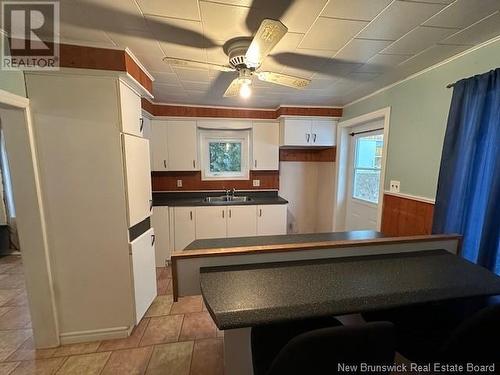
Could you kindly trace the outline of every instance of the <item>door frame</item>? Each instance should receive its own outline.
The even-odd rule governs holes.
[[[349,154],[350,146],[350,133],[353,128],[375,120],[383,120],[383,132],[384,142],[382,154],[382,165],[379,190],[380,194],[377,212],[377,229],[379,232],[381,228],[383,201],[383,194],[384,190],[389,134],[390,117],[391,107],[387,107],[343,121],[339,122],[337,128],[337,157],[335,175],[336,180],[334,196],[334,200],[333,231],[345,231],[347,197],[348,195],[347,187],[348,183]]]
[[[47,235],[43,201],[43,191],[40,179],[32,118],[29,99],[0,89],[0,115],[3,120],[8,119],[2,125],[10,168],[14,201],[16,209],[16,221],[21,249],[21,254],[34,338],[36,348],[54,347],[60,345],[59,328],[53,279],[51,268],[51,260]]]

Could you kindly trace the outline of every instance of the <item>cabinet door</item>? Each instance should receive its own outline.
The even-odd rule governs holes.
[[[196,239],[225,238],[226,236],[226,207],[222,207],[196,207]]]
[[[142,221],[151,215],[152,203],[151,175],[150,170],[149,140],[126,134],[122,135],[125,169],[125,175],[127,191],[126,191],[128,206],[128,218],[130,227]]]
[[[174,207],[174,238],[175,250],[182,250],[188,245],[195,240],[195,207]]]
[[[263,205],[257,206],[257,235],[275,235],[286,234],[286,226],[287,204],[281,205]]]
[[[322,119],[315,119],[312,121],[311,134],[312,138],[311,139],[312,145],[321,146],[334,146],[335,144],[336,132],[335,121],[328,119],[320,120]]]
[[[253,125],[252,135],[253,157],[253,164],[251,169],[256,170],[279,170],[279,127],[278,123],[272,122],[254,122]]]
[[[149,140],[150,148],[150,166],[151,170],[155,170],[153,168],[153,155],[152,144],[151,139],[152,141],[151,126],[151,120],[142,113],[143,129],[143,136],[144,138]]]
[[[182,171],[197,170],[197,144],[196,121],[186,121],[181,120],[177,121],[168,121],[168,130],[167,134],[168,148],[168,170],[177,171]]]
[[[143,132],[143,125],[141,103],[141,97],[130,88],[122,82],[119,83],[120,99],[121,127],[123,133],[139,136],[142,136]]]
[[[136,324],[140,321],[153,301],[157,294],[156,279],[155,256],[154,244],[155,240],[154,231],[152,228],[130,243],[131,253],[131,263],[133,279],[136,316]]]
[[[164,206],[154,206],[153,209],[152,221],[152,225],[155,230],[156,239],[155,246],[155,253],[156,267],[161,267],[165,266],[165,262],[170,259],[170,255],[169,222],[169,214],[168,207]]]
[[[257,236],[257,219],[256,214],[257,210],[257,206],[253,205],[249,205],[245,206],[228,206],[227,225],[227,237],[238,237]]]
[[[152,161],[152,171],[166,171],[168,167],[168,155],[167,126],[167,121],[157,120],[151,120],[151,139]]]
[[[300,119],[284,118],[280,125],[282,128],[281,130],[283,138],[281,143],[286,146],[305,146],[310,144],[311,138],[311,119]]]

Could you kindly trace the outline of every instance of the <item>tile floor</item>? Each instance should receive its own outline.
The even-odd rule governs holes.
[[[0,257],[0,375],[9,374],[80,374],[84,375],[101,374],[110,374],[215,375],[223,375],[223,332],[218,330],[204,307],[201,296],[181,298],[179,302],[173,303],[172,296],[172,284],[170,268],[157,268],[158,296],[142,320],[129,338],[80,344],[66,345],[51,349],[34,350],[31,324],[20,256],[10,256]]]

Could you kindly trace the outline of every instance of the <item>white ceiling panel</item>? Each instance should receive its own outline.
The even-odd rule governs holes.
[[[392,68],[404,61],[409,59],[412,55],[401,55],[381,54],[377,54],[370,59],[356,71],[362,72],[379,73],[386,72]]]
[[[210,83],[205,81],[204,82],[188,81],[184,81],[183,80],[182,85],[185,90],[194,91],[199,91],[206,92],[210,85]]]
[[[428,20],[424,25],[457,28],[464,28],[497,11],[500,9],[500,0],[458,0],[445,9]]]
[[[330,0],[321,15],[329,17],[346,19],[370,21],[384,9],[384,8],[394,0]]]
[[[198,0],[185,0],[177,2],[176,1],[154,0],[137,0],[140,7],[143,13],[166,17],[170,17],[194,20],[200,20],[198,4]]]
[[[168,63],[163,62],[163,53],[160,52],[156,53],[151,53],[144,55],[135,55],[140,61],[148,70],[148,71],[163,72],[173,73],[173,70]]]
[[[449,37],[442,42],[446,44],[455,44],[474,45],[490,39],[496,36],[500,35],[500,12],[496,12],[473,25]]]
[[[151,75],[152,74],[155,79],[154,83],[157,84],[166,84],[181,87],[180,81],[176,73],[172,72],[162,72],[150,71]]]
[[[311,26],[320,14],[328,0],[295,0],[292,5],[283,16],[281,20],[287,27],[290,32],[302,33],[306,33]],[[270,2],[276,0],[269,0]]]
[[[301,48],[319,49],[326,50],[339,50],[364,27],[369,23],[365,21],[355,21],[320,17],[306,34],[303,39],[300,45]]]
[[[225,5],[224,4],[200,1],[201,14],[205,35],[215,40],[226,41],[235,37],[244,36],[251,36],[251,34],[246,26],[245,20],[250,8],[245,7]]]
[[[134,32],[133,34],[128,34],[112,32],[107,32],[108,35],[113,41],[116,45],[124,48],[127,47],[136,55],[145,55],[161,53],[160,46],[158,42],[151,33]]]
[[[335,59],[345,61],[360,63],[364,63],[391,43],[390,41],[375,40],[365,39],[353,39],[340,50],[334,57]]]
[[[468,46],[452,45],[435,45],[403,62],[399,66],[404,70],[416,72],[444,60],[469,48]]]
[[[209,78],[209,74],[208,69],[195,69],[187,68],[173,67],[174,70],[177,74],[181,82],[190,81],[204,82],[208,83],[210,81]]]
[[[356,37],[362,38],[390,40],[397,40],[416,26],[425,21],[437,12],[446,6],[443,4],[423,3],[396,1],[387,8]]]
[[[407,55],[415,54],[442,40],[458,31],[457,29],[419,26],[411,31],[401,38],[383,50],[383,53],[394,54],[402,54]]]

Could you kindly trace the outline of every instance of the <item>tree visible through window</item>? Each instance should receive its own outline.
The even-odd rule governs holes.
[[[209,164],[211,173],[228,172],[241,172],[242,146],[241,142],[209,142]]]

